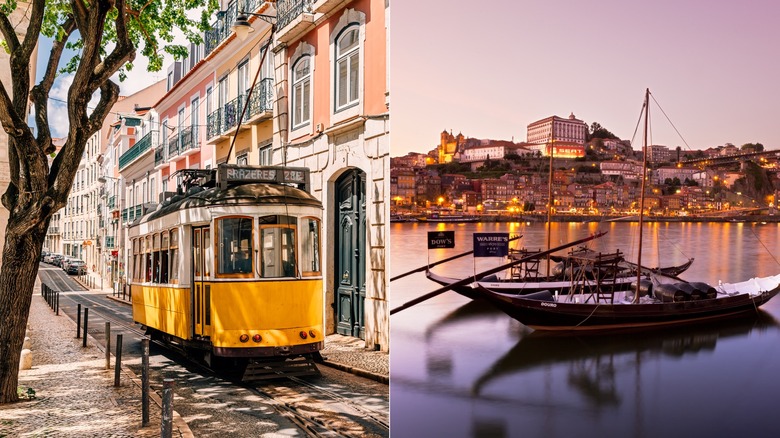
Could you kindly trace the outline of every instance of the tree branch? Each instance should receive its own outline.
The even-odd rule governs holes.
[[[110,80],[106,80],[100,88],[101,92],[100,99],[96,107],[91,114],[89,118],[89,123],[87,127],[88,134],[91,135],[100,129],[106,117],[115,103],[118,99],[120,90],[118,85]]]
[[[21,51],[20,56],[29,59],[38,42],[40,31],[42,26],[45,8],[45,0],[34,0],[32,6],[32,11],[29,19],[29,23],[25,37],[21,47]]]
[[[18,49],[19,45],[20,44],[14,28],[7,16],[3,14],[0,14],[0,30],[9,48],[10,52],[14,53],[13,52]]]
[[[116,45],[112,53],[107,56],[103,62],[96,67],[92,80],[93,83],[101,84],[106,81],[120,68],[128,62],[133,60],[135,56],[135,50],[128,34],[125,12],[124,0],[116,0],[115,6],[119,12],[115,23],[117,40]]]
[[[68,40],[75,29],[75,22],[71,14],[61,26],[64,32],[63,38],[53,42],[47,66],[40,83],[31,89],[31,99],[35,107],[36,126],[38,127],[37,143],[43,147],[43,153],[48,154],[54,152],[54,147],[51,142],[51,135],[48,120],[48,104],[50,92],[57,74],[58,66]]]

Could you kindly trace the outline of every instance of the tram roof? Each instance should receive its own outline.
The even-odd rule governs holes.
[[[177,195],[171,198],[170,202],[163,203],[161,207],[142,218],[140,222],[145,222],[184,209],[198,208],[221,205],[299,205],[317,207],[322,207],[321,202],[315,197],[303,190],[283,184],[265,183],[249,183],[245,184],[234,185],[224,189],[216,187],[200,190],[195,190],[185,195]]]

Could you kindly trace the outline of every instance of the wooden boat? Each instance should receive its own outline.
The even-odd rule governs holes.
[[[505,313],[527,326],[536,330],[598,330],[662,326],[704,321],[753,312],[780,292],[780,274],[774,276],[752,279],[738,283],[720,285],[714,289],[717,294],[712,298],[698,298],[682,291],[678,285],[692,283],[656,283],[655,288],[659,284],[665,284],[667,289],[673,288],[677,291],[671,299],[664,299],[659,296],[643,296],[638,302],[634,302],[634,291],[623,291],[606,294],[597,292],[580,294],[558,295],[545,291],[527,295],[510,294],[494,291],[478,285],[470,290],[471,296],[484,298]]]
[[[520,251],[510,254],[510,259],[529,259],[511,268],[509,277],[501,278],[495,275],[486,276],[470,285],[457,286],[452,290],[473,300],[480,296],[473,291],[479,286],[493,291],[514,295],[522,295],[545,291],[564,295],[572,293],[590,293],[598,290],[625,291],[635,287],[637,270],[636,264],[627,262],[619,251],[606,254],[587,249],[578,248],[567,256],[551,256],[558,264],[552,276],[539,276],[538,266],[542,258],[532,256],[541,252]],[[678,276],[691,266],[693,258],[680,265],[657,268],[643,268],[644,280],[649,282],[648,274],[657,273],[673,276]],[[444,286],[455,283],[458,279],[442,276],[429,270],[425,272],[428,279]]]
[[[594,285],[584,281],[590,288],[570,289],[568,294],[563,295],[551,290],[547,290],[525,295],[501,292],[481,283],[472,284],[470,295],[484,298],[504,312],[534,330],[607,330],[671,326],[709,321],[746,313],[756,313],[758,308],[780,293],[780,274],[731,284],[720,284],[716,287],[701,283],[688,282],[675,277],[668,277],[655,273],[647,273],[652,281],[643,280],[643,270],[641,260],[642,229],[646,178],[642,178],[642,187],[640,193],[639,240],[636,281],[635,290],[617,291],[613,284],[602,282]],[[649,91],[647,89],[643,109],[645,113],[645,146],[647,142]],[[647,147],[644,148],[644,168],[647,162]],[[456,285],[463,282],[452,282]]]

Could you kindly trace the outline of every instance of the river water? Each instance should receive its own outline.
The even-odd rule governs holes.
[[[699,326],[608,335],[572,335],[542,336],[483,302],[472,301],[453,292],[447,292],[391,316],[391,429],[393,437],[744,437],[779,437],[780,429],[780,297],[768,302],[756,315]],[[691,256],[696,260],[681,278],[711,283],[732,282],[780,273],[780,224],[726,223],[645,223],[642,265],[654,267],[682,264]],[[506,232],[523,235],[519,245],[537,250],[548,247],[545,223],[434,224],[426,223],[398,223],[391,226],[391,274],[395,276],[431,262],[472,249],[473,232]],[[638,244],[637,223],[593,223],[552,223],[552,247],[601,231],[609,232],[588,246],[604,252],[623,251],[628,260],[635,260]],[[419,273],[391,282],[391,309],[438,287]],[[466,257],[433,268],[436,272],[458,278],[499,265],[500,259]],[[455,231],[456,249],[427,250],[427,231]]]

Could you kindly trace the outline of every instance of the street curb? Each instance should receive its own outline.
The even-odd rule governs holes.
[[[173,412],[173,425],[179,430],[181,437],[194,438],[194,435],[188,425],[178,413],[175,409]],[[131,370],[126,366],[122,364],[121,370],[130,380],[135,386],[142,390],[141,379]],[[161,410],[162,408],[162,401],[155,391],[150,391],[149,396]],[[88,338],[92,341],[92,345],[99,350],[105,353],[105,347],[99,344],[95,338],[91,334],[87,333]],[[76,323],[68,315],[63,312],[62,314],[75,326]],[[110,352],[109,353],[116,364],[116,358],[114,354]],[[117,301],[125,302],[122,299]]]
[[[335,362],[330,361],[326,358],[323,358],[323,361],[319,363],[332,368],[351,373],[355,375],[373,380],[383,384],[389,384],[389,376],[380,375],[360,368],[345,365]]]

